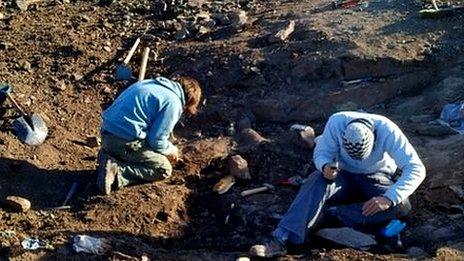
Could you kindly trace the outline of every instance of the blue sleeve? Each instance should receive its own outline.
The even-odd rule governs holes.
[[[176,124],[179,120],[182,113],[182,108],[175,103],[171,102],[166,104],[156,116],[156,118],[152,124],[149,131],[148,135],[148,139],[149,145],[153,150],[162,154],[167,155],[171,154],[174,146],[169,140],[170,135],[172,132]]]
[[[338,155],[339,151],[339,145],[335,131],[336,131],[336,126],[338,118],[333,116],[332,115],[327,122],[322,135],[318,142],[316,144],[313,157],[316,168],[322,172],[324,171],[322,169],[325,164],[329,163],[333,163],[336,159]]]
[[[384,196],[390,199],[393,203],[395,205],[401,202],[408,197],[415,191],[425,178],[426,172],[425,168],[417,153],[401,130],[392,121],[389,125],[391,133],[386,145],[386,152],[393,158],[399,169],[402,169],[402,175],[386,192]]]

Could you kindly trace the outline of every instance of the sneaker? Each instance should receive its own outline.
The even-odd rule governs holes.
[[[262,257],[266,258],[282,256],[286,254],[286,252],[287,252],[285,247],[281,242],[276,239],[273,239],[268,242],[262,245],[255,245],[250,248],[249,252],[250,256],[257,257]]]
[[[98,165],[98,172],[97,185],[100,190],[106,195],[109,195],[111,192],[111,187],[115,181],[118,173],[118,166],[115,159],[103,152],[100,152]]]

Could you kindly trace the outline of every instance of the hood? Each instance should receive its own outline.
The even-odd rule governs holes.
[[[172,91],[181,101],[182,106],[184,107],[186,102],[185,99],[185,95],[180,83],[176,82],[164,77],[157,77],[154,79],[150,79],[144,80],[143,79],[142,84],[148,83],[146,84],[156,84]]]

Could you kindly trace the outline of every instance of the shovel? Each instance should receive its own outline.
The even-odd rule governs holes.
[[[0,94],[5,95],[13,104],[21,115],[22,116],[14,120],[13,125],[15,129],[16,134],[20,140],[24,143],[28,145],[35,146],[42,144],[47,136],[48,132],[48,129],[42,117],[34,113],[31,115],[26,114],[24,111],[14,99],[11,94],[12,88],[8,85],[2,85],[0,88]]]
[[[150,48],[148,47],[147,46],[144,50],[143,57],[141,62],[141,66],[139,74],[138,81],[140,81],[144,80],[145,76],[148,59],[149,58]]]
[[[140,38],[137,38],[129,52],[121,65],[118,65],[116,69],[116,80],[130,80],[132,76],[132,71],[130,67],[128,65],[138,46],[140,42]]]

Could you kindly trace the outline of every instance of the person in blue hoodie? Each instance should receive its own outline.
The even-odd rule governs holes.
[[[425,168],[417,153],[399,127],[386,117],[380,115],[358,112],[340,112],[332,115],[329,119],[321,136],[316,142],[313,158],[317,171],[310,175],[274,231],[272,239],[264,244],[251,246],[250,255],[262,257],[271,257],[286,254],[285,242],[300,244],[305,241],[308,231],[313,228],[321,218],[328,218],[340,222],[345,226],[356,228],[367,225],[386,223],[392,219],[403,217],[408,214],[411,208],[408,198],[418,187],[425,178]]]
[[[179,149],[168,140],[176,124],[184,112],[189,116],[196,115],[201,98],[202,93],[200,85],[194,78],[182,77],[172,80],[162,77],[158,77],[154,79],[144,80],[133,84],[121,93],[108,109],[102,113],[102,124],[101,129],[102,147],[98,159],[98,171],[97,186],[105,194],[110,194],[111,190],[137,183],[149,182],[168,178],[172,172],[172,164],[176,163],[181,157]]]

